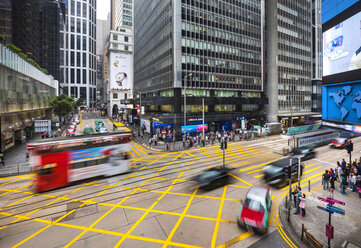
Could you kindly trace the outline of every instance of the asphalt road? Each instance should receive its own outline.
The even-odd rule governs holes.
[[[150,151],[135,144],[139,155],[134,152],[130,164],[134,170],[130,173],[107,178],[98,178],[59,189],[37,194],[32,193],[31,183],[34,175],[23,175],[7,178],[0,178],[0,247],[182,247],[282,247],[294,247],[292,241],[284,241],[283,229],[277,215],[279,204],[287,193],[287,187],[280,189],[272,188],[273,202],[268,234],[264,236],[250,233],[238,227],[236,223],[236,216],[240,205],[239,200],[243,199],[249,187],[253,185],[267,186],[262,182],[262,170],[267,163],[282,157],[278,152],[288,143],[278,137],[270,137],[264,140],[230,143],[226,152],[226,165],[236,168],[231,172],[232,181],[226,186],[211,190],[202,190],[195,187],[192,178],[208,167],[222,164],[222,155],[218,144],[212,147],[198,148],[187,151],[168,153]],[[301,183],[305,190],[309,179],[313,187],[320,184],[321,175],[326,168],[334,167],[337,160],[348,157],[345,150],[336,150],[325,146],[315,149],[318,153],[316,158],[305,162],[305,168]],[[99,113],[86,113],[82,118],[81,128],[92,123],[99,118]],[[360,157],[361,139],[357,137],[354,141],[354,156]]]

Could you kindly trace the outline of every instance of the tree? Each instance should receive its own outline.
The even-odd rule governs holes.
[[[73,111],[74,107],[73,105],[74,103],[73,98],[63,94],[58,96],[57,96],[51,100],[50,104],[53,108],[54,114],[60,117],[64,117],[68,115],[69,113]]]
[[[81,106],[82,104],[83,106],[84,100],[85,99],[79,98],[75,101],[73,101],[73,105],[74,109],[75,109]]]
[[[0,43],[4,43],[6,38],[5,37],[4,35],[0,34]]]

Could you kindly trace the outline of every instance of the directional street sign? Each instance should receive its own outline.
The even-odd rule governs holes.
[[[333,205],[335,203],[342,205],[345,205],[345,202],[344,202],[331,198],[328,197],[327,199],[329,203]]]
[[[316,207],[322,210],[330,213],[332,214],[335,212],[333,210],[319,206]]]
[[[345,215],[345,211],[342,209],[335,207],[330,204],[328,204],[327,206],[327,210],[328,209],[334,212],[335,213],[343,215]]]

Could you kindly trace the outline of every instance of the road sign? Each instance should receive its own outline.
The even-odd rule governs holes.
[[[345,202],[340,201],[329,197],[326,199],[330,202],[329,203],[333,205],[335,203],[342,205],[345,205]]]
[[[144,115],[145,113],[145,107],[143,106],[141,106],[141,114]]]
[[[166,130],[162,130],[162,134],[165,135],[166,134]]]
[[[137,115],[140,115],[141,112],[140,107],[139,105],[137,108]]]
[[[343,215],[345,215],[345,211],[342,209],[335,207],[330,204],[328,204],[327,206],[327,210],[328,209],[334,212],[335,213]]]
[[[332,214],[334,213],[334,211],[328,208],[320,207],[322,206],[318,206],[316,207],[324,211],[328,212]]]

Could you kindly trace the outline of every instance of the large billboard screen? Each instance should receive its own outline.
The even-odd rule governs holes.
[[[131,89],[132,75],[131,70],[132,62],[132,58],[131,54],[127,54],[111,53],[110,58],[110,89],[124,90],[125,89]]]
[[[328,120],[337,121],[340,123],[361,123],[361,81],[354,81],[352,82],[345,82],[336,84],[324,85],[322,89],[322,120]]]
[[[323,76],[326,76],[334,74],[341,73],[353,70],[361,69],[361,12],[360,12],[335,26],[328,30],[323,33]]]

